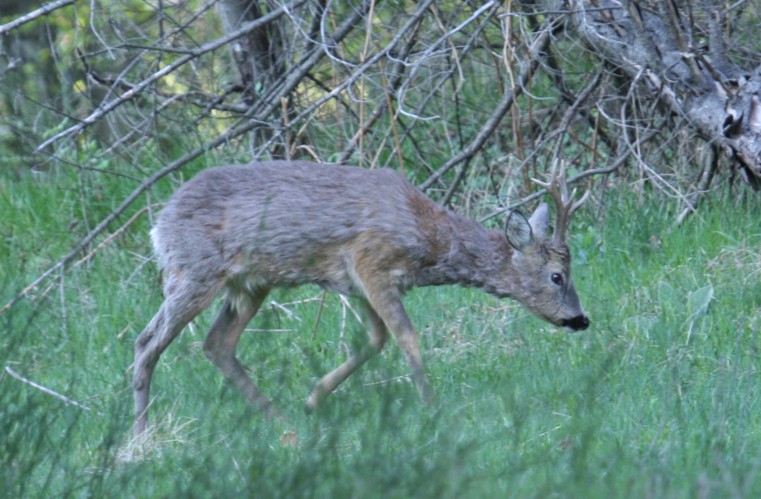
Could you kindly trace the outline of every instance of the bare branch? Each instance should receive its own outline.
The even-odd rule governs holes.
[[[101,118],[137,96],[141,92],[157,81],[194,59],[206,53],[217,49],[253,30],[257,29],[265,25],[306,2],[308,0],[293,0],[292,2],[277,9],[253,21],[246,23],[235,31],[190,51],[176,61],[165,66],[146,79],[135,85],[119,97],[99,107],[92,113],[77,124],[62,131],[45,141],[37,147],[36,152],[40,152],[61,139],[81,132],[86,128],[94,124]]]
[[[559,26],[554,19],[547,22],[545,27],[528,49],[531,59],[519,76],[519,84],[513,92],[513,88],[506,88],[501,101],[495,110],[480,129],[478,133],[462,151],[448,161],[424,182],[419,187],[424,190],[429,188],[448,171],[458,164],[472,157],[492,134],[512,105],[517,97],[522,94],[538,65],[549,43],[554,30]]]
[[[615,160],[611,162],[610,166],[585,170],[567,180],[568,185],[574,184],[590,177],[609,175],[617,171],[629,159],[632,154],[632,148],[627,148]],[[493,212],[478,220],[482,223],[502,214],[515,210],[525,205],[538,199],[549,192],[543,188],[523,198]],[[638,139],[638,144],[643,144],[651,140],[659,135],[662,131],[654,129]]]
[[[39,8],[10,22],[0,26],[0,38],[8,32],[25,24],[61,8],[74,4],[78,0],[58,0],[45,4]]]

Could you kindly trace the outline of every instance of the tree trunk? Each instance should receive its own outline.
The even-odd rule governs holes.
[[[286,69],[282,31],[282,24],[278,22],[271,22],[234,41],[231,45],[231,51],[239,73],[243,99],[246,104],[251,105],[257,101],[257,97],[263,89],[270,88],[271,84],[283,75]],[[256,0],[219,0],[218,7],[225,31],[229,33],[239,28],[243,23],[260,18],[270,8],[269,1],[260,2]]]

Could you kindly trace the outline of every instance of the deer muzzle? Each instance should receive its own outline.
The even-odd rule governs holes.
[[[590,324],[589,318],[585,315],[579,315],[570,319],[563,319],[560,326],[569,328],[575,331],[584,330],[588,328]]]

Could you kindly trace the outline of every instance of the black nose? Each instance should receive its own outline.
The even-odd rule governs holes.
[[[574,330],[583,330],[588,328],[590,324],[588,317],[584,315],[580,315],[570,319],[564,319],[561,324],[564,327],[568,327]]]

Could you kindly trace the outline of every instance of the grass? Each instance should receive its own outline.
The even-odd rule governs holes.
[[[400,351],[392,344],[330,397],[315,415],[304,415],[301,407],[312,383],[363,341],[363,331],[339,298],[328,294],[320,312],[321,291],[310,287],[274,293],[251,327],[281,332],[249,332],[241,342],[240,355],[285,414],[287,423],[270,424],[249,408],[204,357],[199,345],[214,315],[206,312],[168,349],[157,366],[151,411],[155,442],[149,449],[130,448],[132,341],[160,305],[156,268],[148,262],[147,220],[143,217],[122,236],[49,289],[42,288],[1,316],[0,357],[4,366],[87,406],[89,410],[65,403],[2,372],[0,376],[0,493],[8,497],[95,496],[160,497],[286,496],[291,497],[753,497],[761,493],[761,415],[758,376],[761,323],[761,232],[755,207],[716,197],[681,228],[671,227],[679,207],[662,200],[640,204],[625,196],[609,197],[604,222],[592,222],[591,209],[579,214],[572,229],[576,286],[593,322],[590,330],[570,335],[533,318],[513,302],[497,300],[477,291],[448,287],[412,290],[405,303],[421,335],[428,371],[439,400],[432,408],[419,404]],[[48,183],[0,178],[0,222],[3,302],[68,250],[84,230],[81,204],[66,178]],[[121,200],[117,183],[102,187]]]

